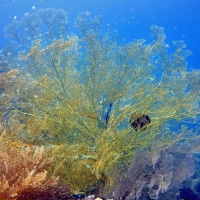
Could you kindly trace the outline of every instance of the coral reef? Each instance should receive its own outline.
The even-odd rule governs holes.
[[[100,193],[105,188],[117,187],[115,182],[118,173],[122,172],[122,177],[129,176],[126,180],[124,186],[130,183],[125,196],[140,197],[144,188],[148,188],[153,198],[158,198],[160,194],[170,190],[171,184],[178,187],[182,181],[192,176],[194,167],[191,155],[186,155],[182,148],[178,154],[175,150],[179,148],[179,142],[185,138],[185,134],[175,134],[173,130],[179,130],[181,125],[190,126],[199,122],[199,70],[188,70],[186,59],[191,53],[187,50],[183,41],[173,42],[174,52],[168,50],[169,46],[165,41],[164,29],[155,25],[151,27],[152,40],[148,45],[143,39],[119,46],[114,34],[102,33],[100,17],[92,18],[89,12],[81,13],[75,21],[75,26],[79,32],[73,35],[67,31],[67,15],[65,11],[53,9],[44,9],[32,14],[27,14],[19,21],[15,21],[5,29],[5,35],[9,41],[9,45],[4,48],[3,61],[8,62],[12,70],[1,76],[4,84],[1,95],[2,103],[1,117],[3,128],[11,121],[20,125],[14,137],[19,141],[34,145],[47,146],[49,157],[55,158],[49,170],[50,174],[60,178],[62,184],[70,185],[74,193]],[[41,172],[37,170],[38,181],[53,187],[56,183],[56,179],[49,184],[45,167],[49,160],[47,159]],[[18,80],[14,85],[14,92],[12,97],[12,87],[9,83],[14,72],[19,73]],[[193,141],[199,131],[194,129],[194,133],[187,137],[188,141]],[[34,168],[35,164],[24,173],[35,173]],[[40,160],[37,155],[43,148],[37,148],[31,159],[36,153],[36,158]],[[186,161],[191,161],[190,173]],[[194,145],[193,151],[199,150],[198,145]],[[180,177],[172,179],[172,173]],[[159,145],[154,145],[159,137]],[[143,170],[144,165],[148,167]]]

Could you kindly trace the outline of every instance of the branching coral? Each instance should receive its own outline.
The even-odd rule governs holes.
[[[62,21],[66,15],[62,10],[40,10],[35,15],[47,25],[47,33],[51,37],[43,42],[40,35],[34,34],[24,51],[18,51],[14,63],[21,66],[28,83],[25,90],[19,91],[19,95],[24,98],[22,102],[18,102],[20,109],[16,109],[16,116],[19,120],[23,118],[24,140],[37,144],[51,145],[56,164],[52,170],[55,175],[63,174],[61,178],[73,172],[69,181],[75,191],[84,190],[90,190],[93,184],[101,182],[112,184],[117,166],[128,166],[132,160],[132,156],[141,149],[150,147],[157,135],[165,135],[162,146],[168,145],[171,141],[172,137],[171,132],[163,133],[164,128],[170,125],[172,130],[173,125],[184,120],[186,124],[196,122],[199,114],[199,96],[198,92],[199,70],[188,71],[186,59],[190,52],[185,49],[185,45],[182,41],[174,42],[175,52],[170,54],[168,50],[169,45],[165,43],[165,36],[163,28],[152,26],[153,38],[151,44],[146,44],[144,40],[138,40],[120,47],[110,34],[102,34],[101,28],[101,22],[99,18],[91,19],[90,13],[81,13],[76,20],[76,26],[81,32],[80,36],[67,36],[66,31],[52,25],[52,19],[59,19],[64,25],[66,20]],[[147,126],[136,131],[129,124],[131,115],[149,116]],[[20,42],[24,41],[22,37],[18,35],[17,29],[10,35],[11,24],[5,31],[8,38]],[[82,185],[82,179],[76,179],[84,173],[89,177]],[[29,24],[25,17],[18,24]],[[27,30],[31,31],[33,27],[25,26]],[[5,54],[5,59],[9,60],[9,54]],[[26,106],[23,101],[28,102]]]
[[[5,130],[1,137],[0,152],[1,150],[0,161],[0,199],[19,199],[23,196],[29,196],[29,199],[34,199],[31,197],[36,195],[40,196],[40,194],[44,193],[48,194],[48,192],[56,186],[58,181],[58,178],[51,176],[49,176],[47,171],[50,165],[52,165],[52,159],[50,159],[45,156],[45,152],[44,147],[31,147],[22,143],[9,141],[10,140],[5,139]]]

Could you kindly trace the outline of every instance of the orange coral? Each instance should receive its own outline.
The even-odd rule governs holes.
[[[57,185],[58,178],[49,176],[47,171],[48,167],[52,164],[52,159],[45,157],[45,151],[44,147],[32,147],[18,146],[21,148],[9,148],[9,145],[5,141],[1,141],[0,148],[1,153],[0,158],[0,199],[20,199],[20,196],[23,196],[23,194],[31,194],[35,195],[37,193],[43,193],[49,190]]]

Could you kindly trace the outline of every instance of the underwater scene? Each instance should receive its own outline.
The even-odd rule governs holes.
[[[129,200],[200,200],[200,41],[200,0],[118,0],[114,1],[86,0],[0,0],[0,146],[0,200],[92,200],[96,199]]]

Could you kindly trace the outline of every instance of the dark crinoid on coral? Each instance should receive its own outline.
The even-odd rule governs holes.
[[[147,125],[151,123],[150,117],[146,114],[132,114],[131,118],[129,122],[132,128],[137,132],[137,131],[146,129]]]

